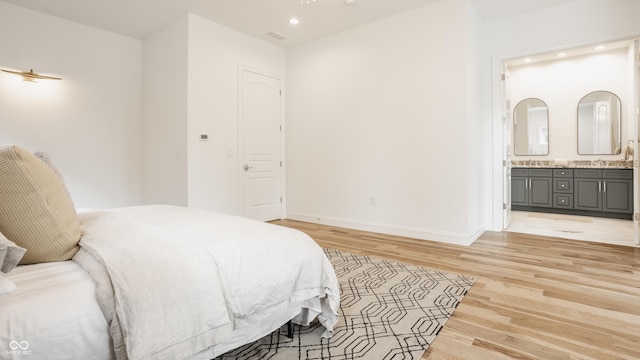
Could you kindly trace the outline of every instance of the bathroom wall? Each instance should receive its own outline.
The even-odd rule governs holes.
[[[628,62],[631,61],[628,48],[619,48],[613,50],[597,52],[591,54],[538,63],[510,67],[511,103],[512,115],[514,107],[522,100],[528,98],[539,98],[547,104],[549,120],[549,154],[544,156],[515,155],[512,144],[512,159],[517,160],[550,160],[554,159],[569,160],[621,160],[624,155],[579,155],[577,151],[577,106],[581,98],[592,91],[605,90],[613,92],[620,97],[622,105],[621,141],[623,150],[629,138],[627,105],[632,99],[630,83],[634,78],[629,72]],[[513,117],[509,121],[513,126]]]

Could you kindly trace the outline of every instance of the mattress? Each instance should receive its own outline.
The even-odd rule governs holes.
[[[66,261],[19,266],[5,276],[15,283],[17,287],[11,294],[0,297],[0,359],[46,359],[50,360],[87,359],[113,359],[107,323],[95,297],[95,285],[89,274],[73,261]]]

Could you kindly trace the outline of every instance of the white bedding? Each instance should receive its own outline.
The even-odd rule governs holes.
[[[143,206],[102,211],[91,211],[79,214],[84,232],[81,250],[72,261],[19,266],[5,276],[18,286],[11,294],[0,297],[0,359],[84,359],[109,360],[117,358],[130,359],[209,359],[268,334],[292,318],[299,324],[307,324],[316,317],[327,329],[328,337],[337,320],[339,294],[336,276],[326,256],[311,238],[298,231],[246,219],[185,208],[166,206]]]
[[[19,266],[5,276],[14,282],[17,287],[10,295],[0,297],[0,359],[46,359],[50,360],[89,359],[103,360],[111,358],[110,341],[107,324],[102,312],[95,299],[95,285],[88,273],[73,261],[66,261]]]
[[[330,336],[337,319],[339,296],[337,279],[330,263],[319,246],[305,234],[291,229],[237,217],[181,207],[154,205],[90,212],[80,214],[84,234],[80,243],[82,250],[75,259],[96,278],[98,300],[110,325],[110,333],[114,340],[116,359],[169,359],[189,357],[198,358],[211,358],[274,330],[290,317],[297,315],[296,322],[305,324],[317,317],[327,330],[325,336]]]

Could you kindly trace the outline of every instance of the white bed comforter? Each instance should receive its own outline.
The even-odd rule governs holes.
[[[185,358],[208,349],[209,355],[217,353],[212,348],[226,341],[233,331],[251,326],[279,311],[300,303],[301,311],[296,321],[305,324],[317,317],[327,330],[325,334],[329,337],[336,322],[339,303],[339,288],[334,270],[320,247],[304,233],[288,228],[208,211],[164,205],[150,205],[79,213],[84,235],[80,242],[81,250],[74,259],[91,274],[97,285],[98,301],[109,323],[116,359],[174,359]]]

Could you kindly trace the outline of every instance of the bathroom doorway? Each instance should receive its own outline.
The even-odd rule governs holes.
[[[507,110],[502,110],[503,116],[503,147],[502,152],[503,192],[510,188],[511,161],[503,160],[538,161],[548,164],[566,164],[574,160],[589,160],[607,163],[614,160],[623,160],[627,145],[636,155],[638,144],[634,140],[639,138],[636,109],[638,102],[638,83],[637,40],[625,40],[604,44],[595,44],[584,47],[515,58],[503,61],[503,68],[509,68],[508,93],[504,93],[504,79],[503,75],[502,96]],[[503,194],[503,230],[551,236],[570,239],[594,241],[634,246],[638,243],[638,220],[623,220],[537,212],[513,211],[506,215],[504,210],[510,208],[510,196]],[[577,152],[578,133],[576,129],[576,107],[583,93],[614,88],[623,98],[623,120],[619,150],[615,155],[584,155]],[[512,121],[513,105],[525,97],[537,97],[549,102],[549,153],[545,155],[515,156],[512,141],[513,127]],[[638,210],[638,170],[634,167],[634,208]],[[601,77],[590,82],[584,77],[597,76],[597,66],[606,66],[608,70],[599,72],[611,78]],[[592,66],[594,70],[580,71],[580,76],[570,71],[578,65]],[[572,93],[563,89],[561,85],[549,83],[551,81],[562,81],[572,84]],[[548,83],[542,82],[545,71],[556,71],[547,78]],[[604,65],[608,61],[617,61],[616,66]],[[610,69],[618,69],[620,73],[612,74]],[[528,79],[534,79],[529,83],[522,83]],[[583,84],[584,89],[579,88],[576,84]]]

